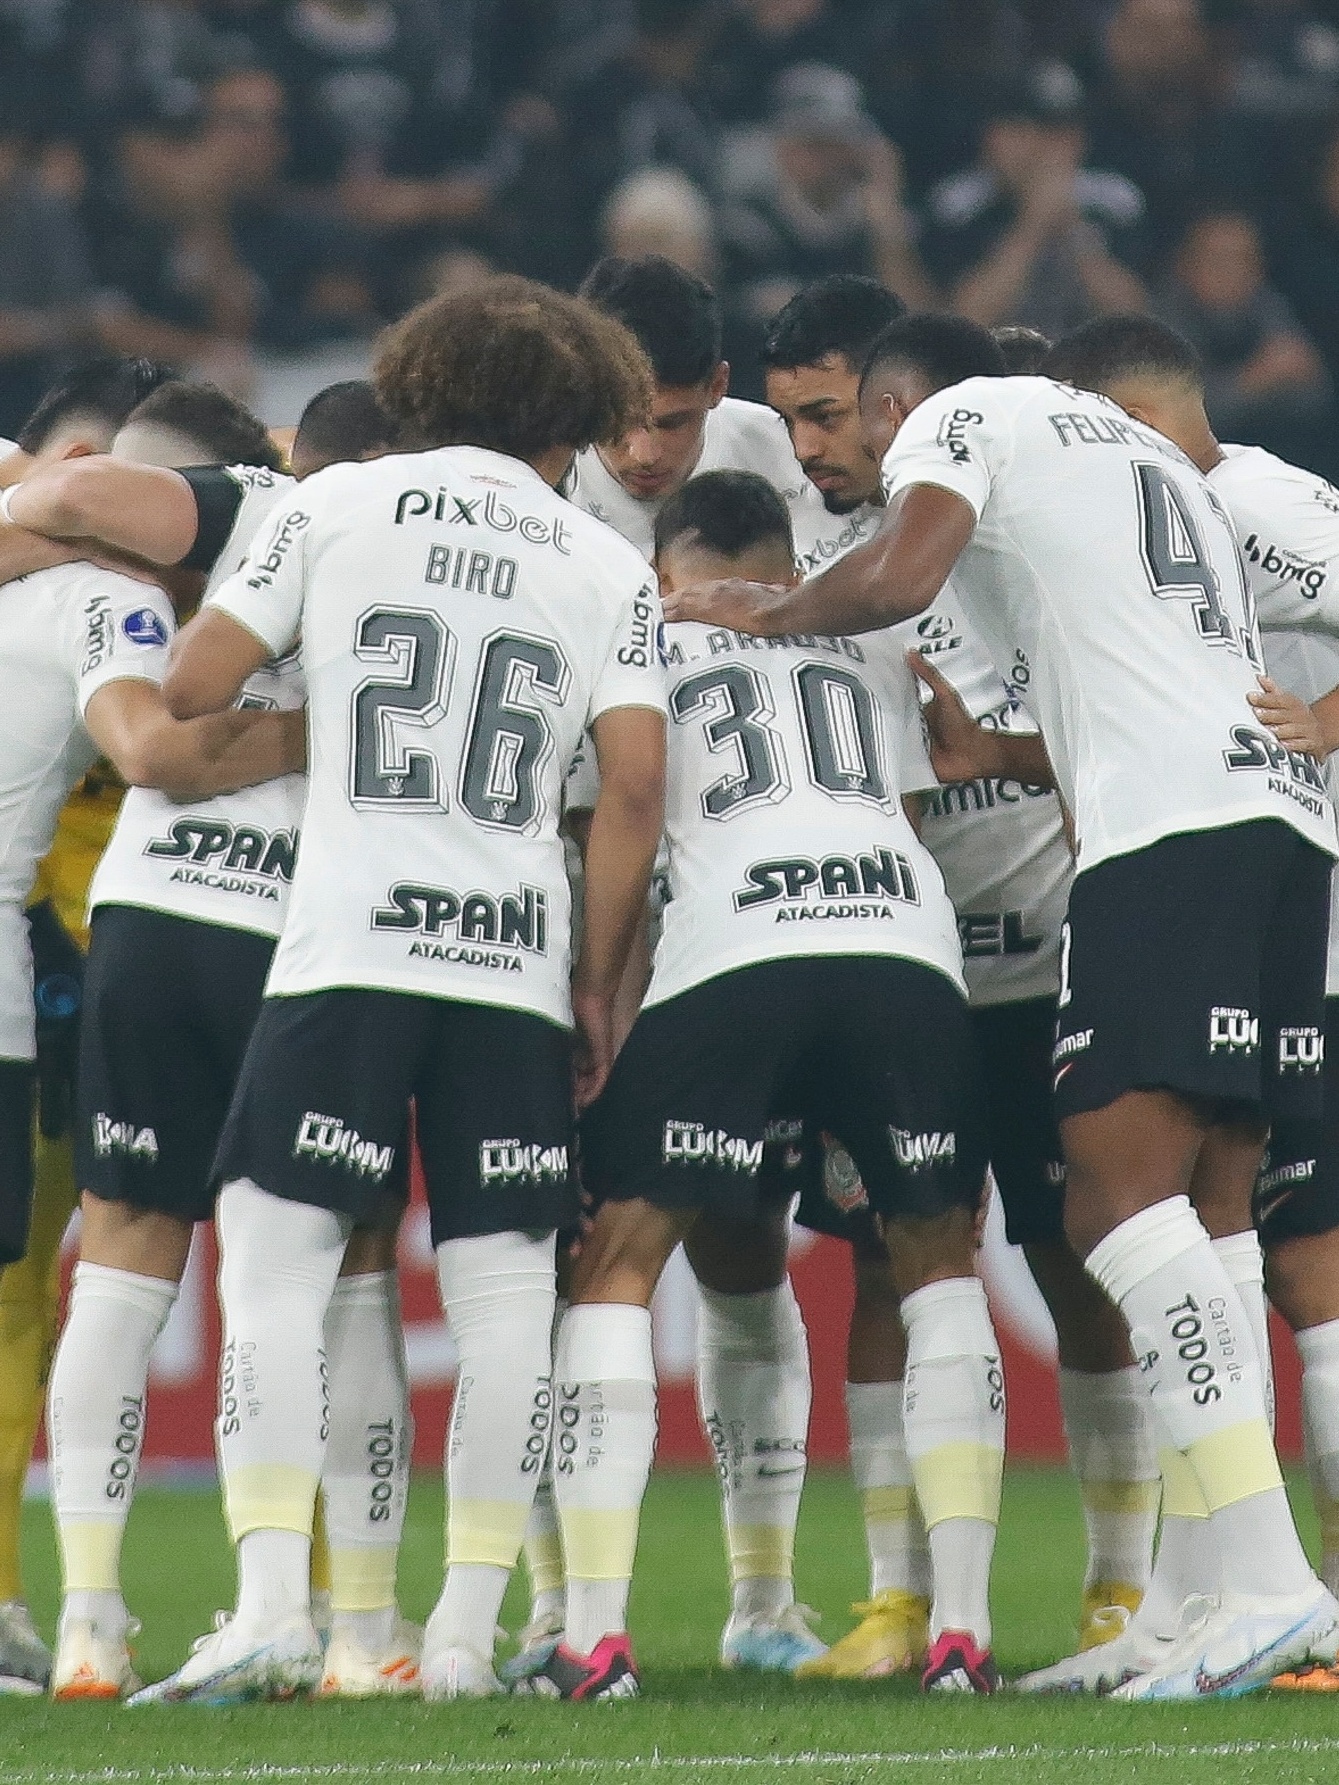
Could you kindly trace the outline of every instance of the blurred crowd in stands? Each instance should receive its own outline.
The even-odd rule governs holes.
[[[1205,358],[1215,428],[1339,475],[1334,393],[1339,380],[1339,0],[0,0],[0,432],[11,431],[55,372],[91,344],[170,359],[245,392],[251,355],[364,337],[421,297],[508,268],[571,288],[597,254],[662,252],[715,280],[726,299],[736,394],[755,394],[761,325],[799,285],[832,270],[875,273],[915,306],[949,306],[985,324],[1020,323],[1054,334],[1101,310],[1152,308],[1192,337]]]

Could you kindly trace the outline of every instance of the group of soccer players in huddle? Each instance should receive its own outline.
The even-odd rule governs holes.
[[[996,1691],[988,1596],[1004,1454],[1005,1380],[975,1259],[987,1194],[996,1194],[1057,1326],[1064,1418],[1089,1536],[1078,1653],[1015,1686],[1163,1700],[1339,1683],[1339,1088],[1327,1074],[1335,817],[1324,761],[1339,741],[1339,491],[1262,451],[1213,438],[1194,352],[1159,322],[1109,316],[1060,341],[905,310],[876,282],[840,275],[801,291],[774,319],[764,348],[767,406],[730,399],[716,298],[697,277],[655,258],[600,262],[574,299],[512,277],[422,305],[381,341],[373,380],[314,398],[284,464],[264,428],[233,400],[140,363],[98,364],[54,390],[0,463],[0,1424],[0,1684],[143,1704],[399,1693],[619,1698],[639,1691],[626,1608],[656,1427],[650,1299],[680,1243],[700,1284],[697,1386],[720,1477],[731,1586],[722,1664],[837,1679],[919,1672],[926,1690]],[[119,1557],[143,1440],[149,1355],[176,1298],[196,1221],[217,1221],[223,1332],[216,1448],[239,1576],[236,1607],[164,1682],[135,1676]],[[845,1399],[870,1561],[869,1598],[830,1648],[795,1599],[791,1569],[811,1396],[805,1329],[785,1264],[791,1220],[848,1242],[855,1284]],[[400,1618],[394,1593],[412,1436],[394,1260],[413,1151],[423,1171],[444,1310],[460,1359],[447,1442],[446,1580],[424,1631]],[[1274,1453],[1266,1297],[1295,1332],[1324,1556],[1318,1579],[1300,1546]],[[65,1598],[51,1655],[24,1607],[13,1540],[18,1493],[44,1398]],[[533,1603],[516,1655],[494,1656],[502,1594],[524,1549]],[[79,1258],[48,1384],[59,1241],[78,1186]]]

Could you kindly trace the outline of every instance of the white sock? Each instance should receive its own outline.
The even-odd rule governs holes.
[[[1133,1621],[1142,1629],[1161,1637],[1174,1637],[1180,1628],[1182,1608],[1191,1597],[1214,1597],[1222,1590],[1222,1572],[1215,1530],[1196,1477],[1186,1458],[1166,1444],[1159,1454],[1163,1472],[1163,1505],[1158,1545],[1151,1578]]]
[[[324,1322],[330,1391],[330,1428],[323,1479],[334,1621],[370,1649],[390,1641],[394,1625],[397,1558],[405,1514],[413,1434],[397,1272],[388,1270],[339,1278]]]
[[[110,1634],[119,1633],[127,1620],[119,1584],[119,1558],[124,1529],[134,1492],[143,1439],[149,1355],[179,1292],[177,1283],[82,1261],[75,1268],[66,1321],[52,1366],[48,1407],[53,1504],[60,1542],[63,1583],[70,1615],[91,1618]]]
[[[258,1631],[310,1610],[310,1551],[314,1502],[325,1459],[329,1411],[324,1325],[351,1225],[347,1216],[268,1194],[249,1180],[235,1180],[221,1190],[216,1219],[220,1256],[219,1285],[224,1327],[217,1440],[229,1528],[238,1547],[238,1625]]]
[[[1142,1592],[1149,1582],[1160,1495],[1160,1481],[1153,1421],[1138,1368],[1132,1366],[1096,1374],[1060,1368],[1059,1387],[1071,1464],[1080,1486],[1088,1544],[1088,1556],[1084,1585],[1124,1585]]]
[[[1259,1239],[1253,1228],[1239,1233],[1211,1240],[1212,1246],[1240,1297],[1255,1341],[1269,1426],[1272,1434],[1275,1420],[1275,1395],[1268,1306],[1264,1286],[1264,1258]]]
[[[1303,1367],[1302,1384],[1303,1417],[1308,1468],[1322,1539],[1322,1577],[1333,1592],[1339,1582],[1339,1320],[1332,1320],[1297,1332],[1294,1336]]]
[[[531,1591],[529,1620],[532,1625],[543,1626],[562,1621],[565,1611],[565,1574],[553,1479],[553,1456],[551,1442],[538,1481],[527,1525],[523,1548]],[[569,1304],[561,1297],[555,1299],[552,1344],[555,1354],[559,1327]]]
[[[845,1384],[851,1472],[862,1507],[870,1569],[870,1599],[886,1591],[900,1590],[929,1600],[932,1589],[928,1543],[916,1496],[904,1429],[904,1383],[894,1382]]]
[[[1005,1401],[999,1351],[981,1282],[973,1276],[932,1282],[902,1300],[908,1347],[904,1402],[905,1435],[917,1492],[928,1533],[934,1586],[930,1625],[932,1639],[947,1629],[967,1632],[982,1649],[990,1644],[989,1581],[998,1517],[1004,1455]]]
[[[717,1464],[735,1613],[747,1617],[774,1617],[794,1602],[793,1569],[794,1538],[805,1474],[811,1392],[807,1334],[789,1278],[776,1288],[748,1294],[724,1294],[701,1286],[696,1360],[699,1409]]]
[[[627,1629],[627,1599],[635,1555],[641,1503],[650,1471],[656,1438],[655,1379],[650,1310],[629,1304],[584,1304],[571,1307],[561,1325],[556,1360],[555,1488],[568,1573],[566,1641],[578,1654],[590,1654],[603,1636]]]
[[[1085,1265],[1126,1316],[1156,1417],[1172,1446],[1189,1461],[1209,1510],[1227,1593],[1258,1596],[1304,1593],[1314,1579],[1295,1531],[1269,1431],[1257,1349],[1243,1304],[1186,1196],[1164,1200],[1125,1220],[1095,1248]]]
[[[553,1399],[551,1341],[555,1289],[555,1235],[537,1237],[515,1231],[443,1242],[436,1249],[442,1303],[460,1358],[445,1460],[447,1495],[446,1580],[428,1630],[433,1648],[464,1646],[491,1658],[503,1595],[523,1540],[536,1486],[548,1450]]]

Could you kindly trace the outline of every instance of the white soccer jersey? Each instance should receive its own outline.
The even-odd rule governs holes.
[[[1311,703],[1339,686],[1339,490],[1321,478],[1256,447],[1224,445],[1224,458],[1208,476],[1237,528],[1249,584],[1258,609],[1266,666],[1278,683]],[[1332,889],[1327,995],[1339,995],[1339,886]],[[1324,771],[1332,796],[1339,796],[1339,771],[1333,757]]]
[[[793,452],[785,425],[774,411],[764,405],[727,397],[706,416],[703,449],[692,475],[721,470],[752,472],[764,478],[782,496],[795,519],[812,515],[815,505],[822,510],[821,495],[804,475]],[[604,465],[595,446],[578,455],[564,485],[565,495],[578,507],[610,525],[648,560],[653,556],[655,521],[665,497],[642,501],[630,495]]]
[[[50,846],[61,805],[98,754],[81,721],[89,701],[99,688],[119,679],[162,680],[175,618],[162,590],[86,564],[70,564],[13,581],[0,590],[0,1058],[32,1059],[34,1052],[31,964],[23,911],[39,862]]]
[[[733,968],[786,956],[879,954],[920,961],[963,985],[955,919],[939,870],[903,815],[901,792],[934,784],[924,754],[917,696],[899,646],[887,635],[865,639],[757,639],[697,624],[679,624],[666,628],[670,715],[666,818],[669,895],[646,1004],[655,1004]]]
[[[922,838],[938,863],[957,913],[967,986],[973,1005],[994,1005],[1056,995],[1058,991],[1061,935],[1073,874],[1073,860],[1066,840],[1060,802],[1055,792],[999,777],[940,787],[922,801]],[[1007,687],[991,657],[963,619],[952,578],[926,614],[890,631],[916,648],[949,680],[973,717],[992,730],[1031,732],[1035,728],[1019,700],[1021,686]],[[1023,664],[1010,664],[1016,678],[1026,674]]]
[[[309,692],[310,787],[297,870],[267,992],[275,996],[339,987],[371,987],[518,1008],[569,1024],[569,896],[558,824],[563,780],[584,728],[607,709],[632,706],[665,710],[658,646],[659,600],[643,559],[607,528],[574,509],[521,462],[480,448],[457,447],[329,468],[303,483],[256,548],[252,562],[211,597],[281,657],[300,639]]]
[[[295,862],[307,777],[295,773],[233,793],[181,806],[157,790],[138,788],[127,792],[112,836],[90,886],[89,908],[112,904],[145,907],[188,918],[277,936],[281,929]],[[293,479],[262,468],[239,466],[227,470],[243,492],[233,525],[207,580],[205,598],[245,564],[258,532],[276,506],[298,488]],[[305,684],[296,654],[291,653],[249,678],[239,704],[272,709],[297,709],[305,702]]]
[[[1259,634],[1231,524],[1209,484],[1176,447],[1105,399],[1036,377],[972,378],[925,401],[906,420],[883,463],[889,499],[916,484],[934,484],[962,496],[976,516],[976,529],[953,572],[964,608],[998,665],[1023,660],[1030,675],[1029,708],[1039,723],[1077,832],[1079,871],[1172,835],[1270,817],[1281,818],[1328,852],[1336,849],[1334,813],[1319,772],[1309,757],[1281,754],[1246,702],[1262,660]]]

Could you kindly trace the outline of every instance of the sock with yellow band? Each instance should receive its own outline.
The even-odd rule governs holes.
[[[217,1438],[227,1519],[238,1553],[237,1627],[259,1635],[290,1619],[310,1615],[311,1538],[316,1495],[325,1462],[329,1404],[324,1326],[351,1224],[346,1216],[271,1195],[244,1178],[225,1185],[218,1200],[219,1279],[224,1325]]]
[[[1251,1324],[1239,1296],[1186,1196],[1157,1203],[1124,1221],[1091,1252],[1086,1267],[1124,1312],[1160,1428],[1194,1473],[1207,1508],[1227,1594],[1260,1597],[1303,1593],[1314,1579],[1296,1534],[1270,1435],[1261,1370]]]
[[[330,1390],[330,1430],[322,1488],[328,1533],[331,1594],[335,1628],[351,1635],[371,1654],[393,1640],[396,1616],[396,1570],[406,1507],[412,1435],[408,1401],[408,1379],[396,1272],[364,1272],[337,1280],[326,1317],[325,1334]]]
[[[108,1635],[126,1622],[119,1577],[121,1542],[134,1491],[143,1439],[149,1356],[179,1291],[176,1283],[82,1261],[75,1268],[67,1317],[52,1368],[48,1426],[52,1468],[52,1498],[59,1539],[66,1610],[70,1616],[90,1618]]]
[[[861,1502],[870,1572],[870,1599],[889,1591],[902,1591],[927,1600],[931,1594],[930,1562],[926,1534],[917,1501],[904,1428],[904,1383],[892,1382],[845,1384],[851,1472]]]
[[[1165,1443],[1157,1454],[1162,1476],[1162,1510],[1157,1552],[1149,1584],[1136,1616],[1139,1627],[1161,1637],[1173,1637],[1178,1631],[1183,1606],[1192,1596],[1213,1597],[1222,1589],[1216,1538],[1199,1482],[1185,1457]]]
[[[425,1649],[467,1648],[487,1660],[492,1657],[501,1602],[525,1534],[535,1490],[548,1447],[553,1396],[551,1357],[555,1253],[555,1236],[509,1232],[444,1242],[436,1248],[441,1298],[460,1359],[446,1451],[446,1579],[425,1636]]]
[[[1004,1454],[1005,1408],[1000,1356],[982,1285],[974,1276],[932,1282],[902,1300],[902,1315],[908,1336],[904,1405],[905,1435],[916,1488],[928,1535],[933,1574],[932,1639],[947,1629],[968,1632],[981,1649],[990,1647],[989,1578],[998,1521]]]
[[[1071,1465],[1079,1483],[1088,1542],[1085,1599],[1095,1590],[1105,1594],[1102,1604],[1124,1603],[1131,1612],[1149,1582],[1160,1498],[1160,1475],[1148,1398],[1134,1366],[1110,1371],[1089,1373],[1060,1368],[1059,1387]]]
[[[714,1452],[721,1484],[723,1522],[732,1582],[733,1611],[744,1618],[775,1617],[794,1602],[793,1567],[794,1539],[805,1475],[811,1391],[807,1334],[789,1278],[778,1287],[754,1293],[726,1294],[701,1286],[697,1346],[697,1382],[700,1413]]]
[[[604,1635],[626,1631],[628,1595],[636,1549],[641,1505],[651,1467],[656,1437],[656,1396],[650,1312],[641,1306],[620,1303],[571,1306],[561,1325],[555,1367],[555,1487],[568,1575],[566,1642],[577,1653],[590,1654]]]
[[[540,1630],[561,1630],[565,1614],[565,1571],[554,1489],[551,1449],[538,1480],[523,1545],[531,1596],[529,1619],[531,1625]],[[558,1330],[568,1305],[560,1295],[555,1301],[552,1344],[556,1352]]]
[[[23,1259],[0,1270],[0,1603],[24,1599],[20,1555],[21,1506],[27,1473],[46,1398],[48,1374],[56,1340],[59,1313],[61,1241],[77,1201],[69,1139],[51,1140],[39,1135],[35,1147],[35,1190],[27,1248]]]

